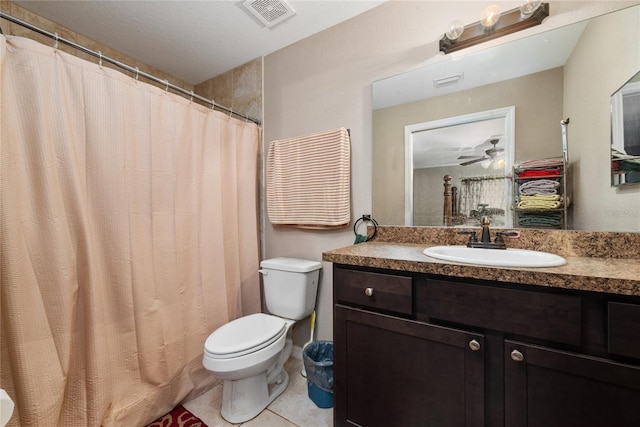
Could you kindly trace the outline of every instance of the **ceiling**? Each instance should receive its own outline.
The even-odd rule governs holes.
[[[362,13],[381,4],[387,0],[328,1],[312,0],[264,0],[260,2],[282,1],[295,11],[295,15],[269,28],[265,26],[243,6],[243,0],[120,1],[31,1],[11,0],[16,4],[36,14],[193,85],[200,83],[250,61],[278,50]]]

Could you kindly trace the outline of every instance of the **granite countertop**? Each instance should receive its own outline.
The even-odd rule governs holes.
[[[532,285],[625,295],[640,296],[640,258],[609,258],[563,255],[567,261],[565,266],[537,268],[480,266],[442,261],[428,257],[421,252],[430,245],[412,243],[378,242],[368,242],[328,251],[323,253],[323,261],[349,265],[443,275]]]

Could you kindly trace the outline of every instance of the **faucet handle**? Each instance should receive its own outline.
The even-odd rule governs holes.
[[[464,235],[469,235],[468,244],[469,245],[470,244],[478,241],[475,231],[458,231],[457,234]]]
[[[490,221],[489,217],[485,215],[481,217],[481,226],[484,227],[488,227],[490,225]]]
[[[495,243],[504,243],[503,235],[504,236],[506,236],[516,238],[520,237],[520,232],[518,231],[513,230],[509,230],[507,231],[497,231],[496,234]]]

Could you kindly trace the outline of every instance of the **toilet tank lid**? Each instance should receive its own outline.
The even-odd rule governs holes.
[[[322,267],[321,262],[294,258],[278,257],[270,259],[264,260],[260,263],[261,268],[280,270],[295,272],[309,272],[320,269]]]

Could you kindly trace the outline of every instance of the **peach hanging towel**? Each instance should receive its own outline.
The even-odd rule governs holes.
[[[325,229],[346,227],[350,222],[350,144],[348,131],[344,128],[292,138],[272,141],[269,147],[267,158],[267,211],[269,219],[273,224],[303,228]]]

